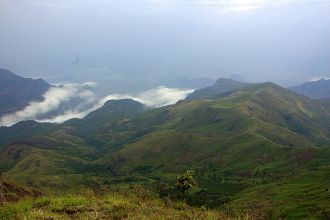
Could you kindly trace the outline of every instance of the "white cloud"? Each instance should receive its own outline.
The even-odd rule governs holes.
[[[120,99],[133,98],[127,95],[110,95],[101,99],[95,103],[94,104],[93,106],[87,109],[83,110],[79,110],[79,108],[76,108],[70,109],[64,112],[63,114],[48,118],[47,118],[40,120],[36,120],[39,122],[61,123],[71,119],[76,118],[80,119],[85,117],[88,114],[96,110],[104,105],[107,101],[112,100],[118,100]]]
[[[152,5],[162,6],[166,6],[170,5],[174,7],[183,6],[191,6],[215,8],[215,9],[220,10],[235,12],[251,11],[263,8],[286,7],[305,6],[326,4],[330,3],[330,0],[147,0]]]
[[[192,90],[182,90],[173,88],[169,88],[162,86],[157,88],[146,91],[140,94],[136,97],[132,97],[132,99],[142,103],[150,107],[159,107],[167,105],[173,104],[179,100],[183,99],[190,93],[194,91]]]
[[[30,119],[35,119],[39,115],[44,114],[53,110],[59,109],[60,104],[69,100],[78,92],[76,84],[68,84],[63,86],[50,88],[44,95],[44,101],[40,102],[32,102],[26,107],[22,110],[14,113],[3,116],[0,121],[0,125],[11,125],[19,121]]]
[[[32,102],[26,107],[23,110],[3,116],[0,120],[0,126],[10,126],[20,121],[27,120],[35,120],[41,122],[61,123],[72,118],[83,118],[89,113],[103,106],[106,101],[113,100],[124,99],[128,98],[140,102],[149,107],[158,107],[173,104],[179,100],[183,99],[194,90],[184,90],[172,88],[167,88],[163,86],[146,91],[136,95],[120,94],[115,94],[109,95],[103,98],[99,99],[95,93],[91,88],[96,86],[96,83],[87,82],[89,83],[77,84],[70,83],[60,86],[50,88],[44,95],[44,100],[41,102]]]
[[[310,80],[311,82],[318,81],[323,79],[326,80],[330,80],[330,77],[312,77]]]

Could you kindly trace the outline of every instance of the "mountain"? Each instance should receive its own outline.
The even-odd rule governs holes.
[[[100,108],[86,116],[82,121],[85,123],[89,121],[94,121],[92,122],[100,121],[104,121],[104,120],[108,121],[114,118],[119,119],[117,118],[131,116],[144,112],[148,109],[144,104],[138,102],[131,99],[123,99],[121,100],[112,100],[108,101]]]
[[[85,118],[81,119],[73,119],[63,123],[67,126],[74,126],[72,133],[78,136],[84,137],[87,143],[98,146],[96,148],[100,148],[103,146],[107,146],[109,143],[114,141],[123,136],[117,134],[110,139],[104,139],[99,135],[105,132],[111,132],[107,126],[120,122],[124,123],[127,119],[134,116],[142,113],[150,109],[148,107],[136,101],[129,99],[124,99],[120,100],[111,100],[106,102],[102,107],[95,111],[88,114]],[[132,138],[134,136],[126,132],[122,132],[124,137]]]
[[[321,79],[321,80],[309,82],[306,82],[300,85],[288,88],[295,92],[297,93],[313,99],[325,99],[330,98],[330,78],[329,80]]]
[[[232,79],[220,78],[211,86],[194,91],[194,92],[187,96],[186,100],[192,100],[201,99],[205,98],[212,97],[228,92],[235,89],[239,89],[250,85],[252,84],[236,81]]]
[[[152,128],[144,137],[133,143],[129,144],[114,154],[107,155],[101,162],[109,162],[111,167],[118,171],[131,172],[139,166],[147,166],[151,169],[162,170],[166,172],[188,168],[193,165],[196,161],[211,160],[213,164],[221,163],[228,168],[232,164],[243,167],[244,161],[239,155],[249,158],[256,158],[256,155],[247,155],[259,151],[263,154],[274,147],[273,151],[285,147],[300,147],[324,145],[330,145],[330,137],[329,114],[324,113],[306,100],[291,92],[273,84],[266,83],[245,88],[228,94],[221,98],[208,99],[182,102],[168,108],[163,108],[156,111],[151,111],[131,119],[124,126],[128,131],[139,129],[143,130],[147,127]],[[256,168],[258,161],[251,160],[249,166]],[[114,132],[118,125],[113,124],[108,127]],[[231,148],[239,149],[234,156]],[[240,154],[245,150],[247,154]],[[109,134],[104,134],[106,139]]]
[[[144,106],[131,100],[113,101],[105,104],[102,108],[82,119],[76,119],[55,127],[47,132],[42,132],[44,124],[36,123],[30,134],[23,137],[15,136],[7,137],[6,142],[0,152],[0,167],[5,171],[5,175],[22,184],[28,183],[33,186],[48,191],[72,191],[87,187],[98,189],[102,185],[112,187],[123,187],[133,184],[140,184],[152,189],[161,196],[170,197],[177,173],[189,169],[193,170],[199,185],[187,198],[187,202],[192,205],[237,210],[252,208],[267,213],[274,219],[282,218],[293,219],[325,218],[330,212],[328,204],[330,182],[329,178],[330,136],[330,112],[327,103],[310,100],[272,83],[261,83],[238,88],[221,93],[211,93],[203,99],[189,100],[182,101],[176,104],[156,109],[145,109]],[[23,129],[24,124],[16,124],[15,130]]]
[[[313,100],[314,103],[320,105],[324,111],[328,112],[329,114],[330,112],[330,99],[316,99],[318,100]]]
[[[27,138],[30,138],[36,135],[46,134],[54,130],[58,127],[56,124],[46,123],[39,123],[34,121],[28,120],[30,121],[22,121],[9,127],[0,127],[0,150],[3,145],[8,144],[13,141],[16,140],[23,140]]]
[[[246,81],[241,75],[237,74],[232,74],[234,75],[231,75],[227,78],[237,81],[242,82],[246,82]]]
[[[14,112],[23,108],[28,105],[32,101],[39,101],[43,100],[43,94],[51,87],[48,83],[41,79],[36,79],[24,78],[17,75],[5,69],[0,69],[0,118],[3,114]]]

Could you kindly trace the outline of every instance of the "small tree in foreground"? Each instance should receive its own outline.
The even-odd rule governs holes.
[[[175,186],[179,193],[180,191],[182,198],[186,198],[185,197],[189,189],[196,185],[196,181],[194,179],[193,175],[193,171],[189,170],[184,173],[177,176],[176,181],[176,182]]]

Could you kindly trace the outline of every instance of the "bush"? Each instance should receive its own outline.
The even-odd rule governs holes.
[[[175,186],[177,190],[181,193],[182,198],[185,198],[186,194],[190,188],[196,185],[196,181],[194,180],[193,173],[193,172],[189,170],[184,173],[177,176]]]

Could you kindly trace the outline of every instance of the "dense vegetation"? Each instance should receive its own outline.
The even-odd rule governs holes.
[[[185,202],[195,210],[199,207],[218,210],[222,212],[211,212],[210,215],[237,213],[253,210],[269,218],[301,219],[305,218],[326,219],[330,216],[329,200],[330,196],[330,113],[327,101],[317,102],[301,97],[290,91],[271,83],[243,86],[230,91],[215,93],[206,98],[182,101],[174,105],[150,110],[131,100],[111,101],[103,108],[81,120],[72,120],[60,125],[40,124],[31,122],[21,123],[9,128],[0,128],[1,145],[2,145],[0,166],[5,172],[5,177],[40,190],[46,194],[77,193],[83,188],[128,188],[133,184],[141,185],[163,199],[156,201],[176,200],[175,181],[178,174],[191,169],[198,184],[190,190]],[[52,211],[52,201],[46,206],[33,209],[33,202],[27,202],[31,215],[36,212],[45,212],[51,215],[62,215]],[[102,205],[107,201],[106,197],[97,197],[97,204],[91,209],[103,216]],[[180,212],[161,206],[170,213],[180,216]],[[29,129],[26,123],[33,123],[33,130]],[[25,129],[29,131],[13,133],[8,131],[22,131]],[[137,211],[141,207],[133,202]],[[77,214],[83,218],[84,210]],[[65,200],[66,196],[53,199]],[[137,215],[133,210],[132,215]]]

